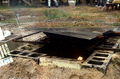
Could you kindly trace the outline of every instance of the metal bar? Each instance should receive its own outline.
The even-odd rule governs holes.
[[[107,50],[111,51],[120,52],[120,49],[118,48],[96,48],[94,49],[101,50]]]

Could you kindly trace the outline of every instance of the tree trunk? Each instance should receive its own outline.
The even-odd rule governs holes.
[[[2,4],[2,0],[0,0],[0,7]]]
[[[86,0],[80,0],[82,1],[82,5],[86,5]]]

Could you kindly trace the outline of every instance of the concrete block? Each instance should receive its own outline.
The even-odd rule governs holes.
[[[17,49],[13,51],[11,51],[11,56],[23,58],[34,59],[39,59],[39,58],[47,55],[48,54],[42,53],[31,52],[27,50],[23,51],[17,51]]]
[[[99,44],[98,48],[117,48],[120,42],[120,36],[113,36],[115,37],[111,37],[105,40],[105,42],[103,42],[100,46]]]
[[[113,51],[101,50],[95,50],[92,55],[87,58],[85,62],[83,62],[82,67],[86,67],[84,68],[88,67],[91,68],[95,67],[96,68],[104,73],[106,72],[108,65],[112,57],[112,55],[115,53]]]
[[[108,69],[108,64],[109,64],[112,57],[114,53],[114,51],[102,50],[95,50],[92,54],[92,55],[88,57],[86,61],[82,64],[82,67],[91,67],[89,68],[94,67],[96,68],[104,73],[106,73],[107,67]],[[102,44],[97,47],[99,48],[115,48],[113,49],[118,48],[119,48],[120,40],[120,36],[115,36],[111,37],[105,40]]]
[[[13,60],[11,56],[3,59],[0,59],[0,67],[8,64],[13,62]]]
[[[12,56],[11,58],[10,56],[10,52],[7,44],[5,43],[3,44],[1,44],[0,49],[0,66],[6,65],[7,64],[13,62]]]
[[[39,64],[44,66],[53,65],[60,67],[70,68],[79,69],[80,71],[81,67],[81,62],[79,61],[72,61],[68,59],[68,61],[66,57],[65,59],[59,58],[55,57],[57,58],[53,57],[55,58],[50,57],[52,58],[48,57],[40,57],[40,63]]]
[[[27,51],[32,52],[44,46],[45,45],[36,45],[27,43],[27,44],[21,46],[16,49],[17,50],[23,51]]]

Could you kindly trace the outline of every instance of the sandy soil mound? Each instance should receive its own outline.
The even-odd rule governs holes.
[[[115,59],[118,58],[120,56],[118,52],[118,54],[119,56],[113,58],[111,63],[108,68],[108,70],[105,76],[101,71],[100,73],[97,69],[93,68],[84,69],[84,68],[80,70],[73,69],[67,68],[61,68],[54,66],[41,66],[37,64],[34,60],[30,59],[19,58],[15,57],[14,60],[14,62],[8,65],[1,67],[0,68],[0,79],[7,79],[14,78],[31,79],[120,79],[120,75],[119,77],[120,71],[120,61]]]

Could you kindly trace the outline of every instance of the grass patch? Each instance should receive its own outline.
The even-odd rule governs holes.
[[[85,6],[69,7],[70,6],[61,8],[58,7],[57,9],[55,8],[51,8],[49,9],[44,7],[40,8],[26,8],[17,6],[18,9],[16,11],[16,7],[15,10],[16,12],[20,13],[21,16],[26,16],[30,15],[32,16],[36,16],[36,18],[32,21],[45,21],[47,22],[49,20],[54,21],[53,23],[49,23],[45,25],[43,23],[43,26],[48,27],[65,26],[93,26],[91,27],[98,26],[96,27],[101,26],[119,26],[120,24],[120,11],[110,12],[101,12],[101,9],[94,7]],[[4,22],[3,20],[2,23],[16,23],[14,16],[14,10],[12,12],[12,8],[14,9],[13,7],[10,9],[7,8],[9,7],[6,7],[0,6],[0,15],[1,14],[7,18]],[[62,21],[61,23],[57,23],[55,22],[60,22],[58,21]],[[4,10],[1,10],[1,9],[5,9],[7,9],[3,11]],[[24,8],[25,9],[22,9],[20,8]],[[26,18],[25,20],[27,20]],[[73,24],[72,22],[73,20]]]
[[[46,18],[51,19],[61,18],[65,17],[69,17],[70,15],[70,14],[63,11],[64,10],[51,9],[50,10],[46,10],[42,11],[46,17]]]
[[[116,26],[120,26],[120,23],[114,23],[111,25]]]
[[[0,6],[0,10],[4,10],[9,9],[7,6]]]
[[[79,10],[83,7],[78,7],[73,10]]]
[[[120,15],[115,15],[116,18],[120,18]]]
[[[46,22],[48,23],[42,22],[38,23],[34,26],[32,27],[83,27],[81,26],[88,27],[92,27],[99,26],[93,23],[85,22],[83,21],[79,22],[75,21],[77,22],[71,22],[67,21],[69,22],[62,21],[59,21],[55,22]]]
[[[120,18],[120,12],[119,11],[117,12],[111,13],[113,17],[118,18]]]
[[[1,23],[17,23],[16,20],[12,19],[6,19],[5,21],[1,21]]]
[[[97,22],[106,22],[102,19],[98,19],[98,20],[95,21]]]

